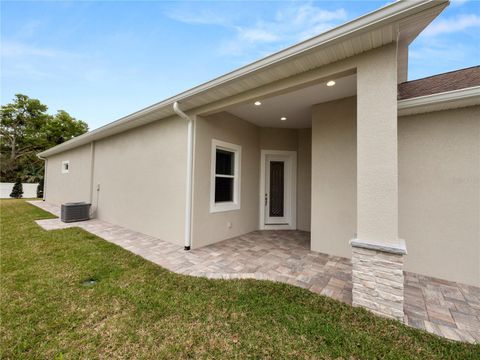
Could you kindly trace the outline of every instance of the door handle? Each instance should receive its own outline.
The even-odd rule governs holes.
[[[267,206],[268,202],[268,195],[269,194],[265,193],[265,208]]]

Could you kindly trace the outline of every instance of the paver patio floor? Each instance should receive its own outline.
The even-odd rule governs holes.
[[[349,259],[327,255],[309,250],[310,233],[300,231],[257,231],[187,252],[180,246],[115,225],[97,219],[74,223],[63,223],[58,219],[36,220],[40,226],[47,230],[80,227],[110,242],[114,243],[167,269],[180,274],[224,279],[249,278],[285,282],[351,304],[352,300],[351,263]],[[406,324],[454,340],[473,342],[480,342],[480,288],[405,272],[405,294],[404,311]],[[40,201],[29,201],[34,205],[59,216],[59,208]]]

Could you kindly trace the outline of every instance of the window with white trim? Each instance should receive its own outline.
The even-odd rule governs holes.
[[[69,161],[62,161],[62,165],[61,172],[65,174],[65,173],[69,173]]]
[[[212,140],[211,184],[210,207],[210,212],[217,212],[235,210],[240,208],[240,175],[241,153],[241,146],[217,140]]]

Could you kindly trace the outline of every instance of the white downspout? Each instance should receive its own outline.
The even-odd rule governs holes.
[[[173,103],[173,109],[175,113],[187,122],[187,160],[186,183],[186,194],[185,217],[185,237],[184,242],[185,246],[185,250],[190,250],[191,246],[191,228],[192,216],[191,218],[192,210],[192,184],[193,162],[193,119],[192,119],[180,109],[178,102]]]

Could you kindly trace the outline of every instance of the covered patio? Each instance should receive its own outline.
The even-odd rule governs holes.
[[[58,218],[36,221],[45,231],[73,227],[79,227],[176,273],[218,279],[248,279],[269,280],[291,284],[351,304],[352,300],[351,263],[349,259],[327,255],[309,250],[310,233],[301,231],[256,231],[234,238],[200,248],[186,251],[180,246],[115,225],[97,219],[74,223],[62,223]],[[405,323],[409,325],[450,339],[471,342],[480,342],[480,288],[406,272],[404,280],[405,299],[404,303]],[[30,203],[58,216],[59,208],[40,201],[30,201]]]

